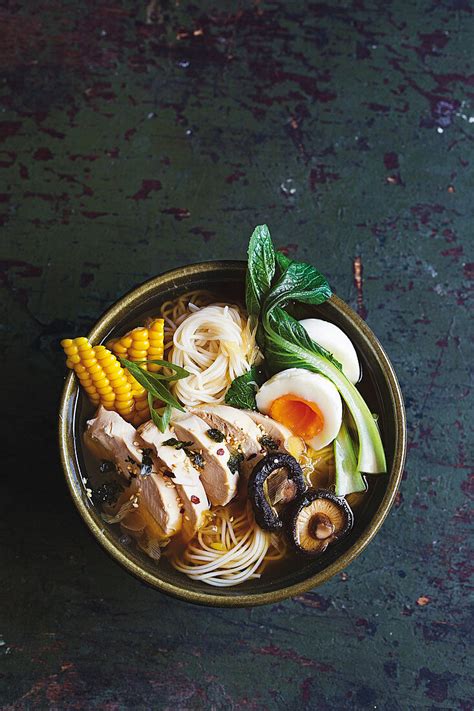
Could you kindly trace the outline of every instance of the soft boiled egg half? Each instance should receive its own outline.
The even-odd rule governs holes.
[[[358,382],[360,378],[360,366],[357,354],[352,343],[346,334],[336,325],[320,319],[310,318],[299,321],[304,328],[312,340],[331,353],[337,361],[341,364],[344,375],[354,384]]]
[[[290,368],[275,375],[262,385],[256,395],[256,402],[258,410],[284,425],[301,438],[315,450],[321,449],[334,440],[338,433],[342,422],[342,403],[341,398],[335,386],[324,376],[299,368]]]

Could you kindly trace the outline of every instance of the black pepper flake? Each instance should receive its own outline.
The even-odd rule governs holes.
[[[223,448],[219,448],[216,452],[216,454],[220,456],[224,455],[225,451]]]
[[[185,508],[183,507],[180,508],[180,513],[183,514],[185,513]]]
[[[173,472],[169,470],[166,470],[163,472],[163,476],[173,479],[177,477],[176,476]]]
[[[251,454],[247,457],[247,461],[250,461],[254,459],[257,455],[257,453],[253,453]]]
[[[225,437],[223,433],[219,430],[215,428],[209,428],[206,433],[210,438],[216,442],[220,443],[220,442],[224,441]]]
[[[199,504],[200,503],[200,499],[197,496],[193,495],[190,498],[191,502],[195,504]]]

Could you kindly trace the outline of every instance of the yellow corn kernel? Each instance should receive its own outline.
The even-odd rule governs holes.
[[[100,377],[94,378],[92,378],[96,387],[99,391],[100,388],[110,387],[110,383],[107,377],[105,377],[103,373],[97,374]]]
[[[117,355],[122,357],[126,357],[128,352],[128,349],[124,346],[123,346],[119,343],[111,345],[111,350]]]
[[[92,387],[95,393],[96,390],[92,380],[90,379],[88,380],[82,380],[80,381],[83,388],[85,389],[88,387]]]
[[[132,417],[131,421],[133,425],[137,427],[142,424],[149,419],[149,413],[146,413],[146,411],[141,411],[143,412],[135,412]]]
[[[93,356],[86,359],[84,358],[82,358],[82,365],[84,365],[87,370],[95,364],[97,363],[96,359]]]
[[[100,365],[98,364],[96,360],[94,360],[94,362],[88,366],[88,370],[92,377],[95,373],[102,373],[102,369]]]
[[[117,396],[128,395],[126,396],[131,397],[131,387],[129,383],[124,384],[117,387],[114,387],[114,392],[115,392]]]
[[[81,343],[76,346],[78,350],[81,354],[84,354],[88,352],[92,352],[93,350],[92,346],[87,342],[85,343]]]
[[[65,349],[73,345],[73,343],[74,343],[72,339],[67,338],[62,340],[61,340],[60,344],[63,349]]]
[[[81,345],[85,344],[90,345],[87,338],[85,337],[78,337],[74,339],[73,340],[74,344],[78,346]]]
[[[133,361],[136,360],[146,360],[147,356],[148,350],[139,350],[135,348],[131,348],[128,352],[128,358]]]
[[[100,366],[101,365],[97,365],[92,372],[89,371],[91,376],[95,383],[103,380],[105,379],[108,384],[108,380],[103,370]]]
[[[130,334],[126,334],[126,335],[119,339],[117,343],[117,345],[119,345],[126,348],[130,348],[132,344],[132,340],[133,340]]]
[[[164,319],[154,319],[150,324],[148,331],[149,331],[149,336],[150,346],[148,352],[148,359],[151,360],[157,359],[162,361],[164,352]],[[161,366],[153,364],[148,364],[148,370],[151,372],[157,372]]]
[[[86,370],[77,372],[76,368],[80,366],[76,366],[75,371],[77,376],[81,381],[86,380],[90,380],[92,381],[91,377],[88,371]]]
[[[104,394],[112,393],[113,391],[112,387],[107,383],[109,382],[105,380],[105,384],[101,385],[97,383],[95,383],[96,390],[101,394],[101,396]]]
[[[114,390],[119,387],[128,383],[127,379],[123,373],[118,373],[120,374],[108,375],[108,378],[110,383],[114,388]]]
[[[148,341],[148,329],[144,327],[137,327],[130,332],[130,337],[135,341]]]
[[[84,389],[89,395],[98,394],[94,385],[86,385],[85,387],[84,385]]]
[[[142,411],[148,409],[148,401],[149,400],[145,399],[144,400],[140,399],[141,400],[135,400],[135,407],[137,411]]]
[[[72,345],[68,347],[64,347],[64,351],[66,355],[71,356],[69,355],[74,355],[78,353],[78,349],[77,346]]]
[[[115,394],[113,393],[109,393],[107,394],[101,394],[101,400],[104,405],[111,403],[112,405],[115,401]]]
[[[134,414],[133,405],[128,408],[120,408],[115,402],[114,404],[114,410],[115,410],[125,419],[129,419]]]

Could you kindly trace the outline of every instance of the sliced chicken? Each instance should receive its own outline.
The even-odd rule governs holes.
[[[95,418],[87,423],[85,438],[86,443],[98,457],[113,461],[117,469],[131,484],[127,492],[131,495],[136,495],[137,511],[143,506],[162,529],[165,536],[174,535],[181,527],[181,513],[177,492],[172,482],[167,481],[158,470],[157,461],[151,458],[151,470],[145,476],[141,475],[143,459],[143,449],[135,428],[124,420],[118,413],[99,407]]]
[[[184,510],[183,519],[182,536],[183,542],[187,543],[206,522],[206,514],[209,509],[209,504],[206,492],[201,481],[198,477],[194,486],[175,484]]]
[[[244,411],[248,415],[261,431],[261,435],[267,435],[273,442],[276,446],[275,448],[280,450],[284,449],[297,458],[305,449],[304,441],[299,437],[293,434],[287,427],[266,415],[256,411]],[[265,440],[262,441],[260,437],[263,444],[265,444]]]
[[[107,410],[100,405],[94,419],[88,421],[84,437],[86,444],[98,458],[113,461],[118,471],[127,479],[139,472],[141,466],[137,467],[135,463],[142,463],[142,452],[140,448],[135,428],[127,422],[116,412]]]
[[[187,450],[194,455],[194,465],[199,468],[201,479],[209,499],[213,505],[225,505],[236,495],[238,483],[238,472],[229,468],[231,453],[224,442],[217,442],[208,435],[209,426],[202,419],[193,414],[179,413],[173,418],[172,423],[175,435],[179,440],[192,442]],[[199,462],[200,457],[202,461],[202,467]]]
[[[246,412],[227,405],[217,404],[208,404],[203,406],[190,409],[193,413],[204,420],[210,428],[215,428],[223,433],[229,446],[242,452],[245,458],[260,452],[261,446],[259,439],[262,433]]]
[[[205,522],[205,514],[209,508],[209,502],[201,480],[199,471],[194,468],[189,458],[183,450],[163,443],[176,436],[169,428],[163,433],[150,421],[140,427],[139,434],[142,441],[153,450],[154,454],[159,461],[163,476],[175,486],[184,511],[183,516],[182,536],[185,542],[189,541]]]
[[[181,528],[183,522],[183,518],[181,510],[181,505],[176,488],[170,480],[164,477],[162,473],[158,471],[158,463],[155,457],[152,457],[153,467],[151,473],[145,476],[139,476],[137,480],[138,512],[143,505],[149,513],[162,529],[165,536],[170,537],[176,534]]]

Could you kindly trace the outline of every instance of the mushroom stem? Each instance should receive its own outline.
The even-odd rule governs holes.
[[[328,538],[334,534],[335,527],[330,518],[326,515],[322,513],[317,513],[313,518],[310,525],[310,529],[313,537],[319,540],[324,540]]]

